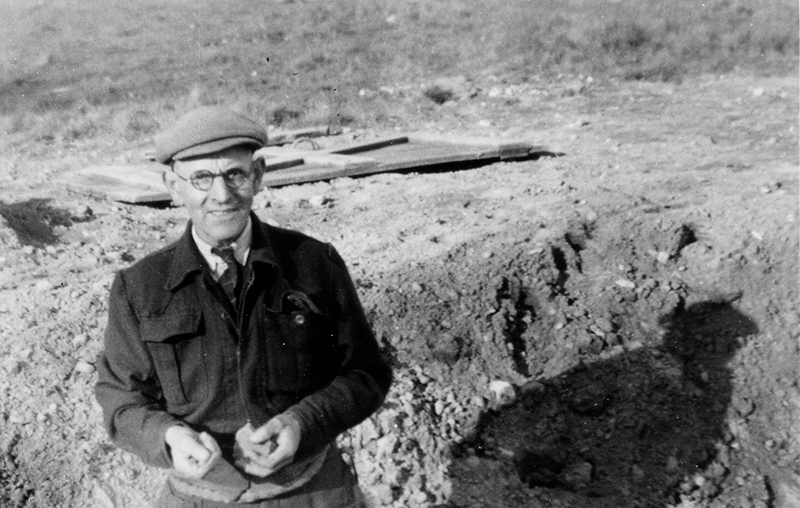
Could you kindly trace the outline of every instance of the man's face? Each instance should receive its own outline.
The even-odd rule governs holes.
[[[254,197],[260,187],[261,173],[257,168],[251,168],[253,151],[245,147],[233,147],[211,155],[175,162],[172,170],[164,173],[164,180],[174,202],[178,205],[186,208],[199,238],[214,246],[230,242],[236,239],[246,226]],[[209,190],[198,190],[189,181],[197,172],[206,171],[218,175],[234,169],[244,170],[249,176],[240,188],[231,188],[222,177],[214,178]]]

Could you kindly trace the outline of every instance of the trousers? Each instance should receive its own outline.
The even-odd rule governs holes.
[[[175,490],[169,480],[164,486],[154,508],[226,508],[230,507],[241,508],[367,508],[367,504],[354,475],[342,459],[338,450],[334,450],[328,457],[321,470],[306,484],[287,494],[251,503],[222,503],[184,494]]]

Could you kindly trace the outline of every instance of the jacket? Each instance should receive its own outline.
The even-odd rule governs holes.
[[[212,276],[191,235],[191,223],[179,240],[116,274],[109,297],[109,315],[104,348],[98,359],[98,380],[95,391],[110,438],[121,447],[138,455],[144,462],[160,467],[172,467],[164,436],[168,428],[179,423],[212,434],[220,444],[224,458],[230,465],[234,432],[249,422],[257,428],[279,413],[290,412],[301,422],[301,439],[296,461],[320,452],[342,432],[364,420],[382,404],[391,383],[391,370],[381,355],[343,260],[332,246],[299,233],[266,225],[253,214],[253,237],[238,308],[234,308]],[[244,484],[259,480],[237,470],[236,474],[224,473],[219,482]]]

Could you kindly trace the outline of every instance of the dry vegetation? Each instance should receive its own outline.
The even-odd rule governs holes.
[[[495,75],[514,82],[579,74],[629,79],[678,81],[688,74],[741,72],[780,73],[797,72],[798,36],[798,4],[791,0],[686,0],[665,3],[657,0],[474,1],[448,0],[434,2],[369,0],[270,2],[152,1],[44,0],[34,3],[1,0],[5,19],[0,47],[0,149],[36,153],[57,147],[146,142],[164,121],[197,104],[228,103],[276,125],[327,123],[339,125],[404,125],[427,117],[448,90],[443,90],[428,104],[398,99],[397,94],[382,93],[452,75],[480,81]]]

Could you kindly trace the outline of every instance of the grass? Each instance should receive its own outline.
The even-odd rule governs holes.
[[[699,73],[796,73],[798,58],[798,6],[795,0],[677,0],[668,3],[655,0],[441,0],[433,3],[419,0],[314,0],[254,3],[243,0],[224,2],[177,0],[86,0],[80,3],[50,0],[34,3],[0,0],[0,8],[7,18],[0,49],[0,150],[103,141],[110,144],[146,141],[161,126],[185,110],[201,104],[226,103],[267,124],[286,126],[314,123],[367,125],[413,114],[410,108],[376,94],[359,94],[360,90],[377,90],[382,86],[413,85],[440,77],[462,75],[480,82],[492,74],[519,81],[565,73],[668,81]],[[444,90],[427,88],[425,102],[442,103]]]

